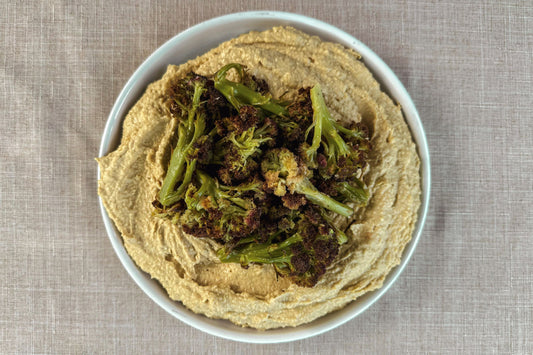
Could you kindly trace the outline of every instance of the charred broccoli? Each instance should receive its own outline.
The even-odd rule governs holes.
[[[200,148],[198,145],[201,141],[208,142],[209,138],[202,138],[206,133],[206,117],[205,113],[201,108],[201,97],[205,90],[205,78],[191,74],[187,77],[178,83],[178,88],[174,91],[175,95],[172,99],[174,100],[171,106],[171,110],[178,115],[179,122],[178,127],[178,138],[177,143],[172,153],[168,169],[159,194],[159,202],[164,206],[169,206],[182,199],[187,188],[192,178],[197,162],[197,158],[195,155],[199,153]]]
[[[242,82],[245,75],[243,65],[235,63],[230,63],[221,68],[215,75],[214,84],[216,89],[220,91],[233,106],[238,110],[244,105],[250,105],[259,107],[268,112],[279,116],[283,116],[287,115],[287,111],[285,107],[271,98],[270,95],[265,96],[241,83],[231,81],[226,78],[227,72],[231,69],[235,69]]]
[[[281,132],[281,134],[287,143],[287,147],[293,147],[297,148],[298,145],[304,142],[305,138],[304,134],[312,122],[313,110],[310,95],[310,88],[300,88],[295,98],[287,107],[288,116],[286,117],[282,116],[277,119]]]
[[[271,235],[267,242],[257,243],[253,236],[243,239],[232,248],[224,247],[218,251],[219,259],[224,263],[230,262],[239,263],[246,268],[250,263],[272,264],[278,274],[289,278],[299,285],[310,287],[314,286],[320,277],[337,256],[340,245],[346,242],[346,238],[338,238],[338,231],[331,227],[325,219],[321,218],[320,214],[312,209],[307,209],[303,212],[298,213],[293,217],[295,221],[294,228],[287,231],[279,231]]]
[[[322,207],[349,218],[353,212],[352,208],[344,204],[339,202],[327,195],[320,192],[310,181],[308,177],[308,168],[291,152],[285,148],[278,148],[266,152],[261,165],[262,172],[265,179],[265,183],[267,187],[274,195],[283,196],[288,192],[292,194],[296,193],[304,195],[311,202]]]
[[[336,174],[347,175],[353,174],[357,169],[362,167],[362,162],[364,158],[362,152],[368,149],[363,132],[356,129],[349,129],[344,127],[333,119],[325,103],[323,95],[320,87],[317,83],[310,91],[310,95],[313,109],[313,122],[306,131],[306,138],[313,130],[312,141],[310,145],[306,144],[302,147],[303,152],[309,166],[314,168],[318,168],[320,174],[327,179],[332,177]]]
[[[256,180],[236,186],[227,186],[221,185],[213,178],[201,170],[196,170],[196,183],[189,185],[184,199],[187,209],[179,218],[182,225],[186,228],[188,233],[199,236],[204,236],[209,230],[211,238],[221,239],[228,243],[233,239],[239,239],[256,230],[259,224],[260,211],[253,200],[259,201],[265,196],[261,188],[262,182]]]
[[[366,205],[368,201],[369,196],[368,191],[363,182],[357,178],[352,181],[348,182],[349,181],[334,182],[333,185],[336,190],[338,194],[339,199],[345,202],[349,202],[354,203],[361,205]]]
[[[229,131],[216,143],[213,163],[221,166],[218,170],[218,177],[226,184],[230,184],[237,181],[242,181],[255,173],[259,166],[257,160],[260,156],[262,152],[262,146],[275,139],[275,127],[268,120],[264,120],[264,124],[260,127],[255,124],[243,131],[235,129]],[[243,106],[240,111],[246,111],[248,115],[250,111],[254,112],[257,110],[251,106]],[[256,117],[255,113],[250,116]],[[256,124],[259,119],[255,120]]]
[[[171,154],[169,166],[160,191],[154,203],[156,214],[181,226],[185,232],[198,237],[215,239],[222,245],[217,254],[222,263],[239,263],[245,268],[252,263],[273,265],[278,275],[289,278],[300,286],[312,287],[337,256],[340,246],[347,241],[347,235],[333,224],[334,216],[352,217],[353,209],[349,204],[366,205],[370,193],[361,178],[371,146],[365,128],[359,124],[346,127],[334,121],[327,108],[319,84],[312,88],[300,88],[291,101],[281,102],[272,98],[265,81],[249,75],[240,64],[230,63],[219,70],[212,79],[191,72],[168,88],[169,113],[178,120],[177,142]],[[238,82],[227,80],[227,74],[232,68],[237,72]]]

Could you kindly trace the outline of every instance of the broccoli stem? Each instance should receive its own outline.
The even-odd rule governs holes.
[[[346,234],[342,230],[338,228],[332,219],[333,218],[329,215],[323,210],[321,210],[320,213],[322,217],[329,225],[335,232],[336,237],[337,241],[338,244],[341,245],[345,244],[348,240],[348,238]]]
[[[215,195],[215,191],[216,187],[214,180],[209,176],[205,173],[200,170],[196,170],[196,174],[195,174],[200,186],[193,196],[185,196],[185,201],[189,209],[201,210],[203,208],[200,203],[201,202],[201,198]]]
[[[364,187],[364,185],[361,181],[357,180],[356,182],[357,186],[352,185],[347,182],[341,182],[337,184],[336,189],[341,195],[351,202],[363,204],[367,203],[369,197],[368,192]]]
[[[171,205],[175,203],[181,199],[190,183],[192,179],[193,174],[195,170],[197,161],[196,159],[190,162],[186,162],[186,168],[184,176],[182,182],[176,191],[172,191],[171,193],[166,196],[165,200],[164,200],[166,204],[160,201],[165,206]]]
[[[291,193],[298,193],[304,195],[310,202],[346,217],[352,216],[353,211],[350,207],[319,191],[308,178],[307,173],[307,167],[302,165],[291,151],[285,148],[273,149],[266,153],[261,166],[267,186],[272,189],[274,194],[278,196],[283,196],[287,193],[286,188]]]
[[[307,136],[312,128],[313,132],[312,144],[306,151],[308,161],[315,163],[316,159],[316,153],[322,142],[322,137],[325,137],[327,144],[325,148],[327,154],[332,158],[336,158],[339,156],[346,156],[350,154],[350,148],[338,133],[338,128],[340,125],[334,121],[327,107],[319,84],[317,84],[309,91],[313,109],[313,122],[306,133]],[[343,129],[343,131],[348,129]]]
[[[332,122],[337,131],[339,132],[345,135],[345,136],[357,139],[364,139],[364,134],[360,130],[350,129],[347,128],[335,121]]]
[[[346,217],[352,216],[353,209],[348,206],[317,190],[315,186],[307,179],[302,180],[301,183],[295,185],[295,192],[305,195],[308,200],[313,203],[327,209]]]
[[[235,248],[228,253],[227,254],[225,248],[220,249],[218,252],[219,259],[225,263],[239,263],[245,266],[251,263],[274,264],[280,267],[284,267],[288,264],[290,264],[293,254],[291,250],[291,246],[302,241],[302,237],[297,233],[282,242],[278,243],[258,243],[252,242],[241,247]]]
[[[190,162],[187,158],[187,154],[198,139],[204,132],[206,124],[204,115],[197,111],[200,104],[200,98],[204,90],[203,86],[199,83],[195,85],[191,109],[188,112],[187,118],[186,122],[180,122],[178,129],[178,141],[175,148],[172,153],[168,169],[159,194],[159,202],[164,206],[169,206],[177,202],[182,196],[191,180],[193,171],[197,162]],[[181,180],[181,183],[176,192],[176,186]]]
[[[215,88],[226,97],[227,100],[238,110],[244,105],[258,106],[264,110],[279,116],[287,116],[288,112],[283,106],[273,102],[271,98],[264,96],[257,92],[240,83],[230,81],[226,79],[227,72],[231,69],[235,69],[242,79],[244,73],[242,65],[235,63],[230,63],[221,68],[215,75],[214,84]]]
[[[224,204],[224,200],[228,201],[235,206],[233,206],[233,213],[236,207],[238,211],[244,213],[253,208],[252,203],[242,198],[233,196],[229,193],[230,187],[219,185],[216,180],[201,170],[197,170],[196,173],[199,181],[200,187],[196,194],[198,198],[206,196],[211,196],[211,202],[217,206],[225,205],[225,211],[229,211],[229,205]],[[236,187],[233,191],[239,191]],[[194,206],[198,206],[197,202]]]

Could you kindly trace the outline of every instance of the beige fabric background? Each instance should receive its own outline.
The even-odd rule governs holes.
[[[294,2],[282,1],[98,1],[0,2],[0,222],[0,353],[215,353],[219,354],[354,353],[380,354],[403,353],[533,354],[533,152],[533,3],[529,1],[347,1]],[[282,345],[252,345],[223,340],[196,330],[171,317],[141,292],[123,269],[108,240],[97,205],[95,158],[107,116],[122,86],[141,62],[166,40],[191,25],[225,13],[262,9],[283,10],[312,16],[332,24],[357,37],[377,52],[400,77],[415,101],[427,133],[433,164],[432,202],[426,227],[414,257],[395,285],[377,304],[356,319],[321,336]]]

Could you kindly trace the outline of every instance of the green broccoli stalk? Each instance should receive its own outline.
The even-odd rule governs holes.
[[[338,228],[332,219],[332,217],[325,212],[327,211],[321,210],[319,212],[322,219],[329,225],[333,232],[339,245],[341,245],[345,244],[348,240],[348,238],[344,231]]]
[[[349,146],[339,134],[337,127],[341,126],[333,120],[325,103],[322,93],[320,85],[316,84],[310,91],[313,110],[313,122],[306,132],[306,138],[313,129],[312,144],[304,150],[309,164],[313,167],[320,166],[317,162],[317,151],[322,144],[327,158],[328,165],[332,164],[336,164],[338,157],[350,155],[351,151]]]
[[[191,181],[194,170],[196,166],[196,159],[189,156],[191,154],[195,144],[206,132],[206,123],[205,114],[199,110],[201,96],[204,91],[204,81],[199,80],[194,82],[194,90],[190,106],[186,107],[182,102],[176,102],[182,109],[184,114],[180,119],[178,126],[178,141],[172,153],[168,169],[159,194],[159,202],[164,206],[169,206],[182,199],[186,189]]]
[[[343,180],[352,179],[355,173],[364,166],[367,153],[370,148],[370,144],[364,130],[359,128],[359,124],[352,128],[347,128],[334,121],[327,108],[319,85],[318,84],[310,90],[310,97],[313,109],[313,122],[306,131],[305,140],[313,129],[311,145],[305,143],[300,147],[300,151],[310,167],[318,170],[318,172],[323,179],[327,180],[334,177],[338,180]],[[363,197],[359,191],[362,188],[355,184],[351,184],[352,196],[348,196],[347,201],[357,202]],[[345,195],[351,191],[345,191],[346,184],[339,192]],[[360,193],[360,198],[356,199],[354,193]]]
[[[334,187],[338,193],[338,196],[342,198],[343,202],[349,202],[356,203],[363,206],[367,204],[369,196],[368,191],[364,183],[360,179],[355,179],[354,183],[350,183],[346,181],[334,183]]]
[[[312,250],[305,250],[303,237],[300,234],[296,233],[281,242],[274,243],[270,241],[266,243],[258,243],[252,242],[229,249],[225,246],[217,251],[218,258],[224,263],[240,263],[242,267],[246,267],[253,263],[262,264],[271,264],[279,275],[290,278],[294,282],[300,286],[309,287],[314,286],[325,270],[325,264],[317,261]]]
[[[217,253],[221,261],[225,263],[239,263],[243,266],[247,266],[252,263],[267,264],[273,264],[281,269],[289,266],[294,255],[291,251],[291,246],[302,241],[302,237],[295,233],[294,235],[279,243],[257,243],[253,242],[247,243],[241,243],[235,248],[228,252],[226,248],[219,249]]]
[[[273,149],[265,153],[261,167],[267,188],[271,190],[276,196],[283,196],[287,193],[287,189],[291,194],[296,193],[304,195],[310,202],[346,217],[351,216],[353,212],[352,208],[319,191],[309,180],[307,167],[299,162],[296,156],[286,148]]]
[[[257,176],[252,179],[235,186],[228,186],[220,184],[218,185],[221,191],[228,193],[233,195],[253,197],[255,199],[260,201],[265,198],[265,193],[263,189],[262,190],[263,185],[263,181],[258,178]]]
[[[241,79],[244,77],[244,70],[242,64],[230,63],[221,68],[215,75],[214,82],[215,88],[224,95],[229,102],[238,110],[244,105],[250,105],[259,107],[264,110],[279,116],[286,116],[287,112],[286,108],[278,103],[270,97],[264,96],[241,83],[233,82],[225,78],[229,69],[235,69]]]

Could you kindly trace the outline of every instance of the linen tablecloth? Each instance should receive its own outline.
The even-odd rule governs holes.
[[[213,353],[222,354],[347,353],[409,353],[522,354],[533,353],[533,149],[533,5],[532,1],[345,1],[226,1],[85,1],[1,2],[0,7],[0,184],[0,353]],[[366,43],[394,70],[411,94],[426,130],[432,161],[432,189],[430,211],[418,248],[407,268],[387,294],[363,314],[333,331],[305,340],[275,345],[242,344],[208,335],[173,318],[149,299],[129,277],[111,248],[97,205],[95,160],[101,136],[111,106],[127,79],[149,54],[174,35],[203,20],[231,12],[265,9],[300,13],[331,23]]]

